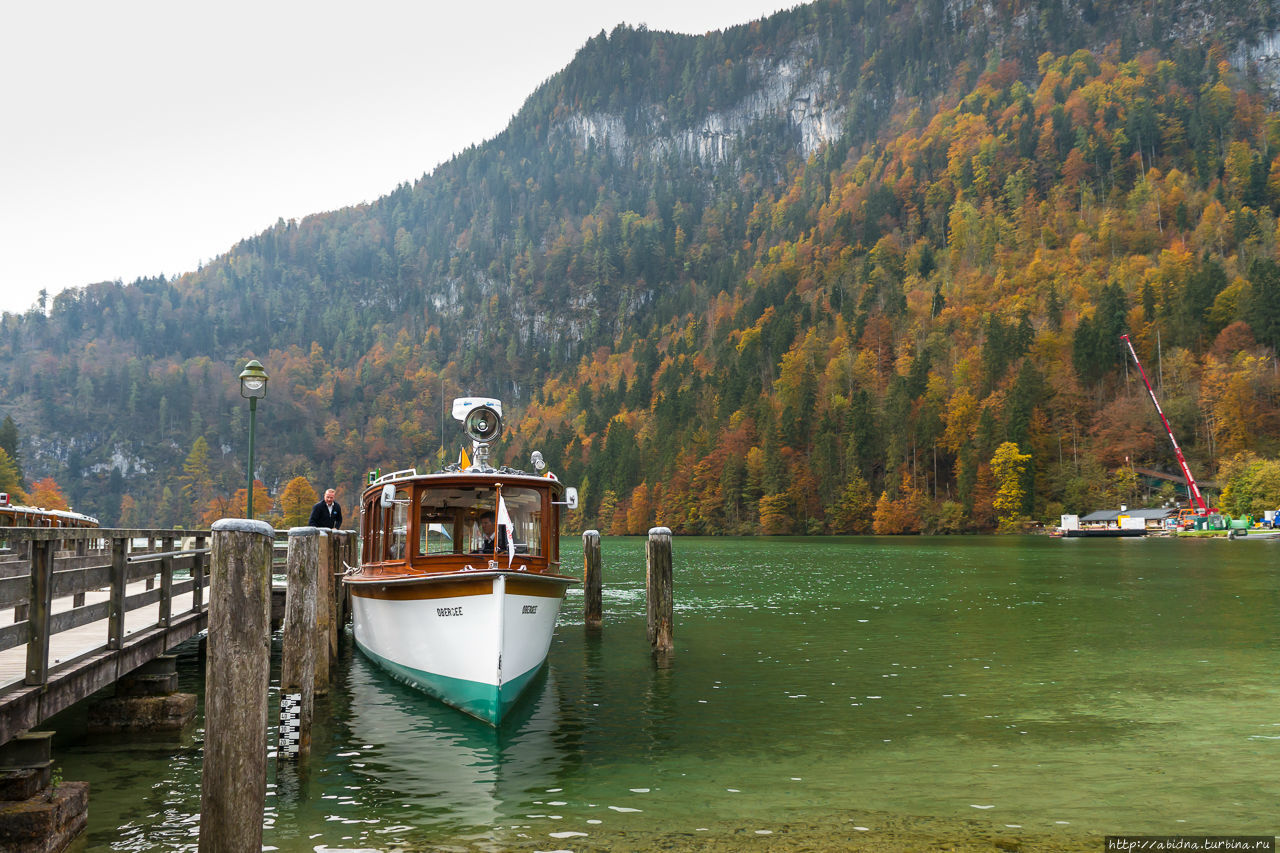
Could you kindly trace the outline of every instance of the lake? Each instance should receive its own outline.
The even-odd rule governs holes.
[[[597,637],[584,632],[580,587],[567,599],[545,671],[514,718],[496,731],[392,681],[344,641],[331,695],[318,702],[311,763],[270,769],[265,842],[278,850],[774,850],[917,849],[946,841],[958,849],[1099,850],[1105,834],[1275,834],[1280,789],[1280,543],[1161,539],[1088,541],[1024,537],[674,538],[676,651],[665,666],[656,666],[645,641],[644,538],[604,537],[605,627]],[[74,850],[195,850],[200,802],[200,719],[180,737],[132,738],[77,735],[83,708],[56,719],[55,763],[64,778],[91,782],[89,832]],[[182,689],[200,694],[203,664],[192,642],[180,657]],[[581,541],[570,537],[562,545],[566,567],[581,571]]]

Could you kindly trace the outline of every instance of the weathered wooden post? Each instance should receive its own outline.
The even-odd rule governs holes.
[[[344,577],[347,571],[346,566],[357,566],[359,562],[357,534],[353,531],[344,531],[343,566],[340,567]],[[351,620],[351,603],[350,592],[346,585],[339,579],[338,588],[342,606],[340,624],[344,625]]]
[[[280,713],[277,757],[304,760],[309,757],[314,706],[316,650],[319,643],[328,641],[318,633],[318,590],[324,581],[324,567],[320,562],[321,530],[315,527],[296,527],[289,530],[287,558],[287,590],[284,622],[280,688]]]
[[[160,560],[161,588],[161,597],[159,605],[159,612],[158,625],[168,627],[172,621],[173,573],[173,563],[174,539],[172,535],[162,536],[161,545],[163,555]]]
[[[593,529],[583,532],[584,572],[584,617],[587,630],[600,630],[603,624],[602,607],[602,574],[601,541],[599,532]]]
[[[648,638],[653,652],[666,653],[673,651],[673,584],[671,531],[665,527],[656,527],[649,530],[647,545],[646,583]]]
[[[74,540],[74,545],[73,549],[75,557],[87,557],[89,554],[89,540],[87,536],[83,536]],[[86,602],[86,592],[82,591],[73,594],[73,608],[83,607]],[[82,564],[83,560],[78,562]]]
[[[252,520],[223,519],[213,524],[206,676],[205,733],[199,849],[202,853],[238,853],[261,850],[266,783],[266,740],[269,673],[271,566],[274,531],[267,523]]]
[[[332,618],[332,584],[329,578],[329,570],[332,552],[336,545],[332,531],[320,529],[318,540],[317,574],[325,580],[317,584],[317,609],[315,661],[314,687],[316,695],[328,695],[330,680],[330,637]]]
[[[50,643],[50,621],[52,602],[52,565],[54,542],[47,540],[32,540],[29,604],[29,632],[25,684],[29,686],[43,685],[47,682]]]
[[[349,531],[334,530],[335,544],[332,554],[331,573],[334,618],[331,633],[331,658],[336,659],[338,651],[338,639],[347,620],[346,603],[346,592],[342,579],[345,572],[345,565],[349,563],[352,535]]]
[[[110,574],[111,588],[109,606],[107,648],[115,650],[122,648],[125,629],[126,601],[128,574],[127,556],[129,539],[115,536],[112,540],[112,552]]]
[[[193,581],[192,598],[192,611],[198,611],[203,607],[203,602],[206,568],[209,563],[209,556],[202,552],[206,546],[206,536],[197,534],[194,541],[194,548],[196,552],[193,556],[191,573]]]

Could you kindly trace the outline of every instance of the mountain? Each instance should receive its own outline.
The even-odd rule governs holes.
[[[656,521],[684,533],[981,530],[1140,497],[1134,465],[1170,468],[1173,454],[1125,360],[1118,336],[1128,330],[1159,381],[1162,399],[1195,470],[1208,472],[1241,453],[1274,454],[1280,446],[1274,352],[1280,343],[1280,269],[1274,260],[1280,195],[1277,2],[862,2],[827,0],[703,37],[620,27],[591,39],[568,66],[535,91],[504,132],[371,204],[278,224],[182,279],[98,284],[58,295],[48,310],[0,317],[0,400],[20,426],[25,473],[59,478],[74,506],[113,523],[130,503],[141,522],[189,524],[223,510],[244,479],[245,414],[234,377],[247,358],[260,358],[272,379],[259,415],[259,477],[273,493],[297,475],[340,488],[349,504],[366,469],[423,465],[441,445],[443,403],[458,393],[489,393],[506,400],[516,432],[502,452],[515,462],[537,446],[563,478],[583,486],[582,523],[637,533]],[[456,454],[457,432],[444,422],[444,443]]]

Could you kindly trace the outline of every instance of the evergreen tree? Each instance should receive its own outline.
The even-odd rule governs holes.
[[[11,503],[18,504],[25,503],[28,499],[22,487],[17,466],[12,458],[4,448],[0,446],[0,491],[9,494]]]
[[[17,483],[20,488],[25,482],[22,470],[19,448],[20,437],[16,424],[10,415],[6,415],[0,426],[0,449],[6,453],[16,472]]]

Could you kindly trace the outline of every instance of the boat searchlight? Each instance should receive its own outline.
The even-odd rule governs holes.
[[[452,416],[463,423],[464,431],[473,440],[474,459],[472,470],[488,470],[489,445],[498,439],[502,433],[502,405],[500,401],[490,398],[471,397],[454,399]]]

